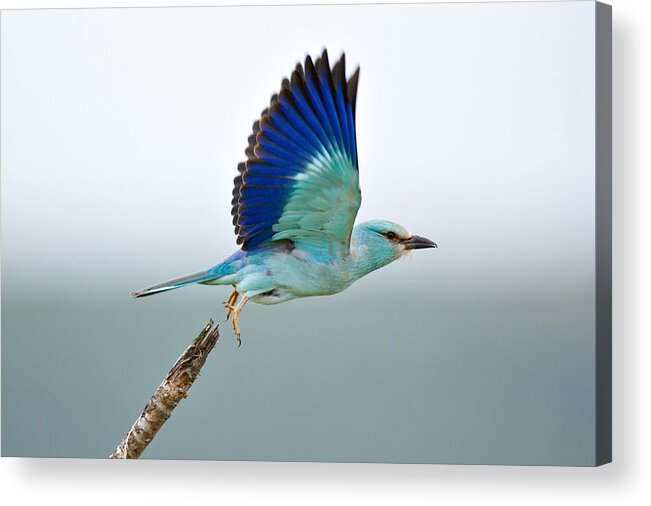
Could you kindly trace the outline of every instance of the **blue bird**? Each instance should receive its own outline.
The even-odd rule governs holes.
[[[210,285],[230,285],[235,289],[225,303],[239,346],[241,342],[238,320],[245,303],[275,304],[301,297],[337,294],[367,274],[396,260],[411,250],[438,247],[431,240],[411,234],[403,227],[390,221],[375,220],[353,225],[362,200],[359,185],[355,122],[356,99],[359,75],[359,66],[350,78],[346,77],[345,54],[331,69],[326,49],[315,63],[308,55],[303,66],[299,63],[289,79],[284,79],[279,93],[272,96],[270,105],[255,123],[245,153],[247,160],[238,166],[239,175],[235,178],[232,205],[233,222],[240,250],[210,269],[164,282],[132,293],[134,297],[147,296],[195,283]]]

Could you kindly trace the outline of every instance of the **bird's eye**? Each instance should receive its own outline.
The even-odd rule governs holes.
[[[395,232],[389,231],[384,234],[386,238],[392,241],[396,240],[397,238],[397,236]]]

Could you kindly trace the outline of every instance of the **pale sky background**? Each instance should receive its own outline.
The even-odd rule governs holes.
[[[211,376],[206,372],[170,423],[175,436],[150,449],[152,457],[589,464],[593,450],[594,214],[594,4],[588,2],[298,7],[55,10],[2,12],[2,152],[3,454],[103,456],[112,449],[173,361],[209,316],[220,316],[227,289],[196,287],[135,302],[127,297],[130,290],[216,264],[236,249],[230,214],[231,186],[253,122],[298,61],[327,47],[332,61],[345,49],[349,72],[362,65],[356,112],[363,203],[358,219],[388,218],[438,242],[439,250],[418,252],[360,281],[338,297],[298,301],[271,308],[249,307],[241,322],[245,346],[235,352],[227,324]],[[182,427],[231,425],[221,407],[241,425],[237,444],[182,440]],[[80,410],[104,417],[106,433],[90,435],[85,445],[71,445],[70,414]],[[53,425],[38,430],[28,415],[36,402],[51,402]],[[57,399],[56,382],[89,389],[75,401]],[[110,415],[100,409],[91,388],[111,391]],[[45,317],[52,333],[41,335]],[[122,397],[133,394],[126,409]]]

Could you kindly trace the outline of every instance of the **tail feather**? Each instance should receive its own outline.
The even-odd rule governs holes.
[[[131,296],[135,298],[144,297],[171,290],[195,283],[200,283],[212,280],[216,278],[215,273],[210,270],[206,270],[166,281],[152,286],[131,292]]]

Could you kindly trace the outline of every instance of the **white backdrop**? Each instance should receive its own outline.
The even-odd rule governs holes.
[[[443,290],[475,291],[512,284],[515,290],[591,283],[593,274],[594,170],[592,24],[584,1],[559,7],[465,6],[354,8],[181,9],[7,12],[3,19],[3,94],[3,197],[4,281],[16,292],[35,294],[45,290],[77,293],[93,278],[106,290],[129,282],[143,285],[212,266],[235,250],[230,210],[232,183],[252,124],[296,62],[327,47],[333,61],[346,49],[349,73],[360,63],[357,134],[363,202],[357,220],[391,219],[420,235],[433,238],[448,255],[438,266],[423,255],[414,256],[408,267]],[[410,275],[394,268],[380,274],[405,279]]]

